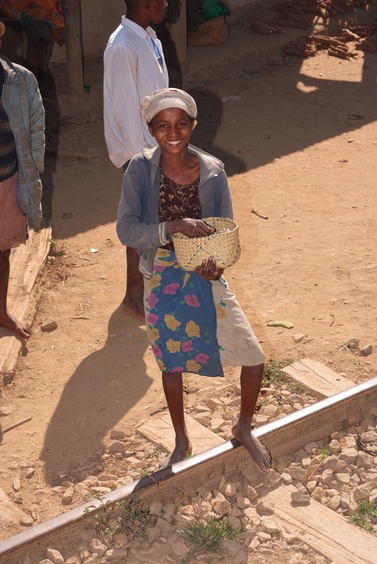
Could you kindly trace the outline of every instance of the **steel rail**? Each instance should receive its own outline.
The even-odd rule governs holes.
[[[14,564],[16,555],[26,551],[55,535],[68,534],[77,526],[81,526],[95,515],[119,502],[123,501],[137,493],[146,495],[154,500],[171,499],[173,493],[178,491],[190,475],[195,472],[197,484],[204,483],[208,486],[227,472],[227,467],[242,466],[248,465],[256,480],[260,475],[258,469],[252,464],[246,451],[233,439],[166,468],[105,494],[100,500],[96,498],[62,514],[0,542],[0,563],[5,564]],[[315,403],[255,429],[254,433],[269,449],[274,460],[296,451],[310,442],[321,440],[335,432],[346,429],[359,424],[368,412],[373,404],[377,405],[377,377]]]

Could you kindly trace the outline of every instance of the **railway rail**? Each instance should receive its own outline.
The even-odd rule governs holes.
[[[88,526],[104,507],[110,508],[121,501],[129,499],[137,493],[145,501],[164,502],[171,499],[175,491],[189,483],[204,484],[209,488],[220,481],[236,467],[251,466],[246,451],[233,439],[181,462],[117,489],[105,495],[100,499],[94,499],[58,516],[0,542],[0,564],[14,564],[23,563],[27,557],[44,559],[46,547],[57,535],[61,539],[74,537],[76,528]],[[274,460],[294,452],[311,442],[319,441],[336,432],[359,424],[377,402],[377,377],[317,402],[300,410],[255,429],[255,433],[271,451]],[[351,525],[341,516],[326,508],[322,509],[335,515],[335,525],[331,526],[332,516],[322,529],[320,521],[327,520],[317,507],[290,509],[290,487],[279,486],[269,495],[277,507],[277,515],[285,522],[285,526],[293,531],[301,530],[303,540],[324,556],[340,564],[376,564],[377,538]],[[260,476],[258,469],[251,467],[256,482]]]

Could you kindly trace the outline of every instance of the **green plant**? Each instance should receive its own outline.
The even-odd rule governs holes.
[[[177,520],[176,515],[177,517],[178,512],[178,508],[179,507],[175,506],[171,517],[170,520],[170,524],[174,526],[176,524]],[[162,511],[161,509],[160,516],[163,517],[164,517],[164,513],[162,514],[161,515]]]
[[[323,448],[318,452],[320,452],[321,460],[325,460],[326,458],[330,456],[330,452],[327,448]]]
[[[102,495],[99,491],[94,491],[93,497],[100,500],[102,508],[101,512],[95,515],[94,519],[95,523],[95,530],[100,529],[103,533],[107,534],[112,532],[108,524],[110,518],[110,514],[107,510],[107,508]],[[90,512],[89,509],[95,507],[94,505],[90,505],[84,509],[84,513],[89,516]]]
[[[262,385],[267,386],[269,383],[279,390],[284,386],[290,392],[302,395],[305,394],[309,396],[312,394],[304,385],[299,382],[293,381],[281,370],[294,362],[292,358],[285,358],[287,359],[277,360],[269,359],[264,366],[264,375]]]
[[[282,387],[283,383],[287,380],[281,370],[293,362],[293,360],[288,358],[281,360],[276,360],[270,359],[265,363],[264,370],[263,384],[269,383],[273,384],[277,387]]]
[[[50,256],[61,256],[65,254],[66,252],[65,245],[66,247],[66,242],[65,240],[61,241],[57,241],[53,239],[49,239],[50,244],[50,248],[49,252]]]
[[[224,539],[234,539],[238,534],[229,524],[225,522],[224,517],[220,516],[207,521],[197,518],[182,529],[178,531],[183,538],[184,542],[190,549],[189,554],[181,561],[187,563],[192,558],[202,555],[210,554],[219,556],[223,556],[223,549],[221,544]]]
[[[122,501],[117,504],[117,508],[120,514],[117,520],[117,528],[114,534],[118,534],[122,533],[127,535],[130,539],[139,538],[146,538],[145,528],[149,525],[151,519],[150,508],[148,507],[143,507],[140,499],[136,496],[127,501]]]
[[[374,527],[377,523],[377,501],[372,502],[368,501],[360,501],[358,505],[358,510],[355,514],[350,517],[350,521],[357,526],[361,527],[367,532],[377,537]]]
[[[145,530],[149,524],[151,519],[150,508],[142,506],[142,502],[137,495],[127,501],[121,501],[109,508],[104,503],[102,494],[95,490],[94,497],[100,500],[102,507],[102,511],[95,515],[95,529],[99,529],[105,534],[110,533],[114,535],[122,533],[126,535],[132,540],[137,537],[147,538]],[[115,530],[111,529],[109,525],[111,514],[117,519],[117,526]],[[87,516],[90,512],[90,508],[94,508],[94,505],[90,505],[83,510]],[[160,515],[162,516],[163,510]]]

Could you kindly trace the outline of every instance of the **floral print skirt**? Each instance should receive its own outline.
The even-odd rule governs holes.
[[[144,292],[147,335],[158,365],[162,372],[189,372],[207,376],[223,376],[223,366],[254,366],[264,363],[265,357],[262,349],[242,309],[229,289],[224,277],[217,281],[211,282],[205,280],[194,272],[186,272],[178,266],[174,251],[158,249],[154,261],[152,277],[144,280]]]

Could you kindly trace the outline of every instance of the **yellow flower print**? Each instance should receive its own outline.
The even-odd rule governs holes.
[[[167,326],[170,330],[175,331],[181,324],[173,315],[167,314],[166,313],[164,320]]]
[[[197,363],[193,360],[192,359],[186,362],[186,368],[188,372],[192,372],[196,373],[200,370],[201,366],[201,365]]]
[[[194,321],[190,320],[186,325],[186,330],[185,328],[186,333],[190,338],[195,337],[199,338],[200,336],[200,330],[199,325],[197,325]]]
[[[179,341],[175,341],[171,339],[169,339],[166,344],[167,348],[169,351],[169,352],[173,354],[173,353],[180,352],[181,345]]]
[[[160,335],[158,329],[154,328],[152,329],[151,329],[150,333],[149,333],[151,341],[155,342],[156,341],[159,339]]]
[[[156,359],[156,361],[159,367],[162,372],[166,372],[166,369],[165,369],[163,361],[159,359]]]
[[[159,287],[161,284],[161,276],[158,274],[154,275],[149,281],[149,287],[152,289]]]
[[[216,315],[217,319],[223,319],[227,317],[226,310],[225,308],[218,304],[216,306]]]

